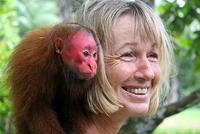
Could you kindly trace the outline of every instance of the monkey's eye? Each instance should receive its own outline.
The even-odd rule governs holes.
[[[97,56],[97,52],[95,52],[97,51],[93,52],[93,57],[96,57]]]
[[[83,50],[83,55],[86,57],[90,55],[88,50],[86,49]]]

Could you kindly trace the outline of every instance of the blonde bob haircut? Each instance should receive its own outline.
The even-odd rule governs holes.
[[[79,18],[80,19],[78,22],[92,29],[96,34],[99,40],[100,45],[99,56],[99,62],[97,76],[97,80],[93,89],[88,92],[87,97],[90,110],[94,113],[104,113],[109,114],[114,112],[118,110],[121,106],[117,95],[114,90],[110,84],[108,79],[106,75],[106,67],[104,61],[104,53],[107,49],[112,48],[112,38],[113,34],[112,31],[112,27],[116,20],[121,16],[127,14],[133,16],[133,29],[135,33],[141,34],[157,44],[159,49],[159,61],[161,70],[161,74],[159,82],[156,86],[150,103],[149,114],[154,113],[157,109],[159,102],[159,98],[163,98],[167,94],[169,90],[169,81],[174,58],[173,56],[172,45],[167,32],[160,18],[150,7],[140,0],[93,0],[86,2],[81,11]]]

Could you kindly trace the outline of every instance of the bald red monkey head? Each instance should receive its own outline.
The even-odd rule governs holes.
[[[79,79],[83,79],[88,80],[94,77],[96,73],[97,69],[97,62],[96,64],[97,58],[97,46],[94,38],[92,34],[87,32],[88,31],[80,30],[76,32],[68,39],[67,43],[61,38],[57,38],[57,42],[59,42],[60,43],[56,43],[56,52],[60,54],[63,60],[64,64],[68,65],[71,70],[77,75]]]

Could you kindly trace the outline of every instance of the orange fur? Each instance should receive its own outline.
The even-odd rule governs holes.
[[[68,82],[65,78],[63,74],[63,69],[68,72],[67,68],[60,60],[60,56],[57,54],[53,44],[56,37],[63,37],[67,42],[67,38],[74,32],[80,29],[80,27],[77,28],[66,26],[66,24],[59,24],[52,28],[52,27],[41,28],[29,33],[25,37],[16,48],[13,53],[9,65],[9,75],[8,79],[10,83],[11,91],[11,96],[13,104],[13,114],[15,122],[16,130],[16,134],[63,134],[71,125],[68,124],[71,123],[67,118],[72,115],[68,115],[66,114],[73,113],[76,109],[69,111],[70,105],[75,102],[69,102],[71,96],[73,99],[73,92],[66,90],[70,87]],[[81,91],[83,87],[78,85],[80,84],[71,86],[74,88],[80,88],[75,93],[82,96],[76,104],[85,103],[83,100],[85,96]],[[61,116],[66,115],[66,117],[66,119]],[[89,89],[89,86],[84,87]]]

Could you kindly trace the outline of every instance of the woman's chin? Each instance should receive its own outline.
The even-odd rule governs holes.
[[[146,93],[148,94],[142,95],[135,95],[127,92],[123,90],[120,91],[122,91],[120,95],[121,104],[123,105],[123,109],[122,107],[123,112],[125,112],[127,116],[143,116],[148,114],[150,102],[150,92]]]
[[[122,108],[124,112],[125,112],[127,116],[143,116],[148,114],[149,108],[149,103],[142,103],[136,104],[138,103],[133,103],[127,104],[128,103],[124,104],[123,103],[124,107]]]

